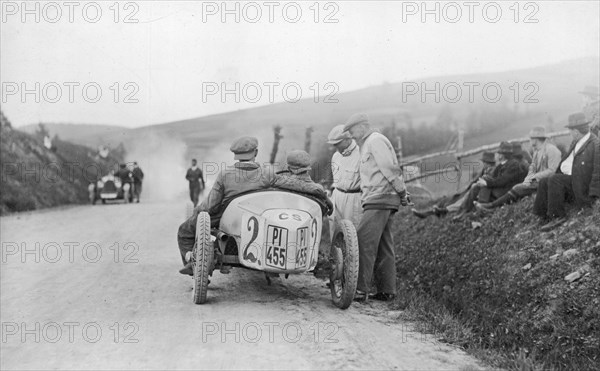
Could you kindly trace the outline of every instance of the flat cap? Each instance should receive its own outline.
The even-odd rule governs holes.
[[[344,130],[344,125],[337,125],[332,129],[328,135],[328,139],[327,142],[329,144],[337,144],[341,142],[346,139],[350,139],[350,135],[345,131]]]
[[[363,113],[359,113],[352,115],[346,122],[344,126],[344,131],[349,131],[353,126],[364,123],[369,123],[369,118],[367,114]]]
[[[253,137],[245,136],[246,137],[241,137],[233,141],[230,149],[234,154],[234,159],[239,160],[251,160],[254,156],[254,152],[258,146],[258,142],[257,138]]]
[[[587,120],[585,114],[581,112],[576,112],[578,113],[571,114],[568,119],[568,123],[566,127],[571,129],[589,125],[591,120]]]
[[[311,156],[306,152],[302,150],[293,150],[287,153],[287,163],[288,167],[291,172],[296,174],[301,173],[307,171],[311,169],[310,164],[311,166]]]

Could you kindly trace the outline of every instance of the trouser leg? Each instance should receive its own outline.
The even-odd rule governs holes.
[[[381,237],[378,251],[375,263],[375,280],[377,291],[389,294],[396,294],[396,276],[395,253],[395,247],[393,241],[392,227],[393,219],[393,214],[391,214],[386,224]]]
[[[474,208],[473,202],[477,199],[479,192],[482,187],[478,184],[474,184],[469,191],[461,206],[461,209],[466,212],[472,211]]]
[[[187,252],[191,252],[195,243],[196,227],[198,213],[194,213],[194,215],[181,224],[178,230],[177,237],[178,245],[180,252],[183,265],[187,265],[186,264],[185,256]]]
[[[534,201],[533,212],[536,216],[544,217],[547,215],[548,205],[548,185],[549,179],[558,174],[554,174],[549,177],[541,179],[538,185],[537,193]]]
[[[555,174],[549,178],[548,189],[548,209],[547,213],[550,218],[558,218],[566,216],[565,200],[568,196],[572,196],[573,192],[571,180],[571,176],[562,174]]]
[[[357,289],[361,291],[367,291],[371,288],[371,283],[376,257],[377,257],[381,239],[383,232],[387,225],[388,220],[391,214],[391,210],[365,210],[357,231],[359,246],[359,273]]]

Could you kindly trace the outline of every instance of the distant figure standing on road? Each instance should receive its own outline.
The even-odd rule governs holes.
[[[142,190],[142,183],[144,175],[143,171],[142,171],[137,162],[134,162],[133,165],[132,176],[133,174],[134,191],[133,189],[134,194],[133,195],[137,203],[139,203]]]
[[[197,159],[192,159],[192,166],[187,170],[186,177],[189,183],[190,198],[193,203],[194,207],[196,207],[198,203],[199,199],[199,195],[201,191],[205,188],[205,183],[203,178],[203,174],[201,169],[197,167]]]

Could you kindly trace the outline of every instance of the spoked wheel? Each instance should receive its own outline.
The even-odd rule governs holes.
[[[193,277],[194,281],[193,298],[195,304],[202,304],[206,302],[210,270],[213,265],[214,251],[210,233],[210,218],[209,214],[205,212],[199,213],[196,225],[196,240],[192,255],[193,269],[194,273]]]
[[[333,240],[330,253],[330,257],[332,264],[332,268],[330,276],[330,286],[333,304],[342,309],[348,308],[353,300],[357,285],[358,276],[359,260],[358,240],[355,227],[349,220],[342,220],[337,226]]]

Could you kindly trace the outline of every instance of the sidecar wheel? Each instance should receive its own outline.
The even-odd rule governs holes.
[[[330,276],[330,285],[332,300],[335,306],[341,309],[347,309],[353,301],[356,290],[358,277],[359,259],[358,239],[355,227],[349,220],[342,220],[337,226],[332,243],[330,254],[332,264],[332,268]]]
[[[193,277],[194,282],[193,295],[194,304],[202,304],[206,302],[207,298],[207,293],[210,269],[213,263],[214,253],[213,245],[211,241],[210,228],[210,218],[209,214],[205,212],[199,213],[196,225],[196,241],[192,255],[193,267],[194,274]]]

